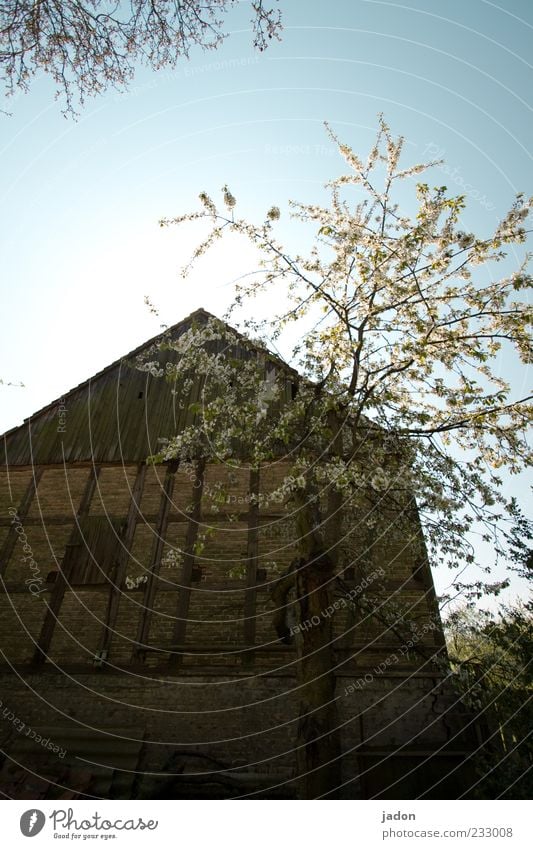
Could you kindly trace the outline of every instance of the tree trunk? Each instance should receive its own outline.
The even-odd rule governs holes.
[[[327,614],[334,571],[333,562],[327,555],[319,555],[300,566],[296,578],[297,597],[300,609],[299,654],[298,672],[300,703],[300,711],[297,735],[297,761],[301,795],[307,799],[315,799],[328,794],[328,798],[335,798],[337,789],[341,782],[341,753],[339,725],[335,699],[335,676],[333,671],[332,632],[332,616]]]
[[[341,780],[341,748],[339,724],[335,698],[336,682],[334,671],[333,632],[333,609],[330,604],[335,578],[341,527],[342,496],[334,487],[330,487],[323,517],[316,493],[310,489],[295,499],[297,536],[302,558],[292,564],[294,569],[281,579],[273,594],[278,610],[278,620],[275,625],[280,638],[286,641],[287,631],[279,620],[287,606],[287,597],[292,587],[296,588],[296,603],[299,609],[299,626],[296,630],[298,651],[298,680],[300,703],[297,736],[297,767],[301,796],[306,799],[337,798]]]

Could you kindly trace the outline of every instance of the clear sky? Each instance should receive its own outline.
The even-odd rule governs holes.
[[[239,3],[226,22],[231,34],[218,52],[196,51],[173,70],[156,73],[140,68],[128,94],[110,93],[87,102],[77,121],[63,117],[52,83],[44,76],[34,82],[31,92],[8,102],[13,117],[0,116],[1,351],[0,378],[25,384],[25,388],[0,386],[0,434],[159,331],[160,321],[171,324],[200,306],[222,315],[231,294],[230,280],[250,267],[253,256],[231,247],[206,260],[191,279],[183,281],[177,272],[195,239],[193,232],[158,227],[158,219],[193,209],[200,189],[215,194],[227,181],[246,215],[261,217],[273,203],[285,210],[287,199],[314,200],[321,184],[345,168],[323,129],[324,119],[357,151],[368,150],[381,111],[394,131],[406,135],[409,162],[441,156],[448,162],[438,182],[468,196],[465,226],[484,232],[492,228],[519,189],[533,195],[533,171],[531,167],[533,3],[528,0],[447,0],[389,0],[282,0],[284,36],[263,54],[253,52],[248,3]],[[144,304],[145,294],[160,308],[160,318],[151,315]],[[523,370],[515,376],[521,384],[527,378]]]

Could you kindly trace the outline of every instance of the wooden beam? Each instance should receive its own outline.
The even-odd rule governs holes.
[[[71,536],[71,542],[67,546],[49,601],[45,601],[47,609],[33,658],[33,663],[40,666],[46,661],[48,652],[66,589],[70,584],[70,578],[75,565],[70,549],[79,529],[77,521]],[[78,518],[88,515],[91,502],[96,488],[100,467],[93,466],[85,486],[77,513]]]
[[[17,516],[20,520],[24,520],[30,508],[40,480],[43,474],[43,468],[33,469],[33,474],[30,480],[20,503],[17,509]],[[10,529],[2,547],[0,550],[0,576],[3,576],[10,560],[17,540],[19,536],[15,530],[16,521],[9,519]]]
[[[225,644],[178,644],[172,644],[167,646],[151,647],[146,649],[146,653],[166,653],[171,651],[182,653],[186,655],[200,654],[204,654],[208,656],[220,654],[224,655],[257,652],[269,653],[274,652],[284,652],[288,654],[296,652],[296,648],[289,646],[279,646],[275,645],[268,647],[259,647],[254,644],[249,646],[243,643]]]
[[[130,556],[138,518],[146,473],[146,463],[141,463],[138,467],[137,473],[133,488],[125,527],[121,539],[121,548],[116,562],[111,573],[109,583],[109,594],[104,627],[101,637],[98,651],[101,657],[105,653],[109,655],[121,597],[125,575]]]
[[[206,461],[204,457],[197,462],[195,481],[192,496],[192,509],[190,513],[186,535],[176,614],[176,619],[173,630],[173,643],[180,645],[185,644],[187,620],[190,603],[192,573],[195,561],[194,549],[198,534],[198,530],[202,514],[201,507]],[[182,657],[178,651],[170,654],[168,663],[170,668],[175,668],[181,665]]]
[[[167,529],[175,481],[175,475],[177,468],[177,463],[168,464],[162,491],[156,529],[156,537],[154,541],[151,558],[151,566],[143,594],[142,611],[137,631],[136,642],[132,654],[132,662],[143,657],[143,653],[148,644],[149,634],[156,588],[155,581],[159,574]]]

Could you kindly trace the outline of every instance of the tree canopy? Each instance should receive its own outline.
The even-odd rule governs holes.
[[[328,130],[349,170],[328,183],[329,203],[303,204],[291,201],[292,216],[311,230],[312,244],[307,253],[291,253],[278,237],[280,209],[274,205],[258,225],[238,216],[236,198],[225,185],[220,206],[204,191],[200,196],[202,210],[160,222],[164,226],[204,220],[210,228],[184,273],[222,236],[235,233],[251,241],[261,254],[260,268],[239,282],[230,317],[262,295],[283,307],[262,321],[245,318],[242,324],[249,334],[262,337],[271,348],[296,339],[286,358],[299,370],[298,392],[270,418],[263,395],[267,386],[271,404],[284,393],[282,372],[265,373],[265,358],[236,363],[206,349],[204,342],[220,333],[229,347],[233,340],[220,328],[195,329],[179,343],[180,363],[167,374],[173,380],[193,367],[210,382],[194,427],[170,441],[163,454],[167,459],[199,448],[199,441],[207,441],[218,457],[229,457],[233,438],[248,446],[250,457],[258,464],[285,449],[294,466],[279,496],[296,505],[307,527],[303,540],[328,524],[328,507],[321,505],[317,494],[335,494],[345,500],[366,493],[370,521],[374,503],[385,494],[419,511],[433,562],[461,568],[477,559],[468,531],[475,531],[498,553],[525,559],[531,530],[515,499],[503,496],[501,469],[517,474],[532,461],[526,432],[531,419],[530,396],[518,394],[499,366],[502,355],[528,364],[531,356],[531,308],[526,301],[532,278],[527,270],[528,253],[502,276],[497,274],[499,262],[507,265],[507,247],[525,245],[531,200],[518,194],[491,234],[480,236],[463,229],[464,196],[450,196],[446,187],[414,180],[436,163],[401,165],[403,138],[395,138],[382,117],[379,132],[365,160]],[[468,588],[473,599],[488,589],[497,592],[503,584],[478,581]]]
[[[103,0],[27,1],[0,2],[0,65],[7,95],[12,95],[16,89],[28,90],[32,78],[39,72],[49,73],[57,87],[57,94],[64,99],[64,112],[73,114],[78,100],[82,105],[86,96],[99,94],[110,86],[124,89],[133,76],[136,64],[143,63],[156,70],[174,66],[181,57],[188,57],[192,48],[216,49],[227,35],[224,29],[224,18],[237,0],[166,0],[156,3],[145,0],[130,0],[126,2],[107,2]],[[260,50],[265,49],[270,39],[279,37],[281,23],[279,11],[264,6],[263,0],[250,0],[254,46]]]
[[[395,138],[382,117],[369,155],[363,160],[327,128],[349,170],[327,183],[327,203],[291,203],[291,214],[303,227],[302,244],[311,244],[307,251],[290,251],[280,239],[280,204],[274,204],[258,224],[237,215],[237,199],[227,185],[218,206],[207,192],[200,193],[201,210],[162,221],[161,225],[199,223],[208,229],[183,274],[226,234],[247,239],[258,249],[260,265],[239,281],[227,318],[243,316],[241,324],[253,345],[218,319],[193,326],[178,339],[165,341],[173,357],[149,359],[140,366],[172,382],[178,405],[190,404],[191,424],[163,443],[156,460],[198,463],[206,457],[228,464],[249,464],[253,470],[283,460],[289,469],[275,491],[252,494],[261,507],[281,500],[295,525],[296,557],[270,590],[277,612],[274,624],[281,640],[295,639],[299,652],[300,706],[298,765],[306,799],[328,795],[338,789],[340,751],[330,617],[324,615],[348,563],[369,563],[373,537],[408,551],[414,573],[427,568],[428,560],[454,568],[453,588],[448,599],[462,595],[470,606],[487,593],[498,594],[508,579],[489,580],[485,552],[471,541],[474,533],[516,568],[528,562],[531,527],[514,498],[503,495],[501,469],[517,474],[532,461],[526,431],[531,419],[530,397],[516,393],[513,383],[501,375],[498,358],[504,354],[526,364],[531,358],[531,311],[526,295],[533,281],[527,270],[528,254],[503,274],[495,274],[509,246],[524,246],[532,201],[518,194],[491,234],[479,236],[463,228],[464,196],[450,196],[445,186],[414,180],[436,163],[402,165],[403,138]],[[384,601],[372,586],[355,600],[360,614],[377,617],[385,630],[407,645],[414,615],[392,592]],[[425,663],[447,666],[443,643],[415,646]],[[295,597],[297,626],[290,628],[285,616]],[[428,598],[431,624],[439,628],[436,600]],[[188,399],[194,376],[201,386],[200,399]],[[479,569],[477,575],[463,574],[470,565]]]

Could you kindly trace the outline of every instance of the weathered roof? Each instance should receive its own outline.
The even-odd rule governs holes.
[[[137,357],[157,346],[166,339],[176,339],[196,323],[204,323],[216,317],[204,309],[198,309],[176,324],[147,341],[27,418],[23,424],[8,431],[1,437],[4,449],[0,466],[22,466],[79,462],[109,462],[124,463],[141,462],[159,449],[158,439],[172,436],[193,420],[188,405],[199,400],[199,387],[195,384],[181,408],[168,382],[132,367]],[[269,357],[295,376],[295,371],[266,349]],[[249,347],[260,350],[262,346],[252,343],[228,325]],[[168,352],[165,359],[172,359],[172,352]]]

